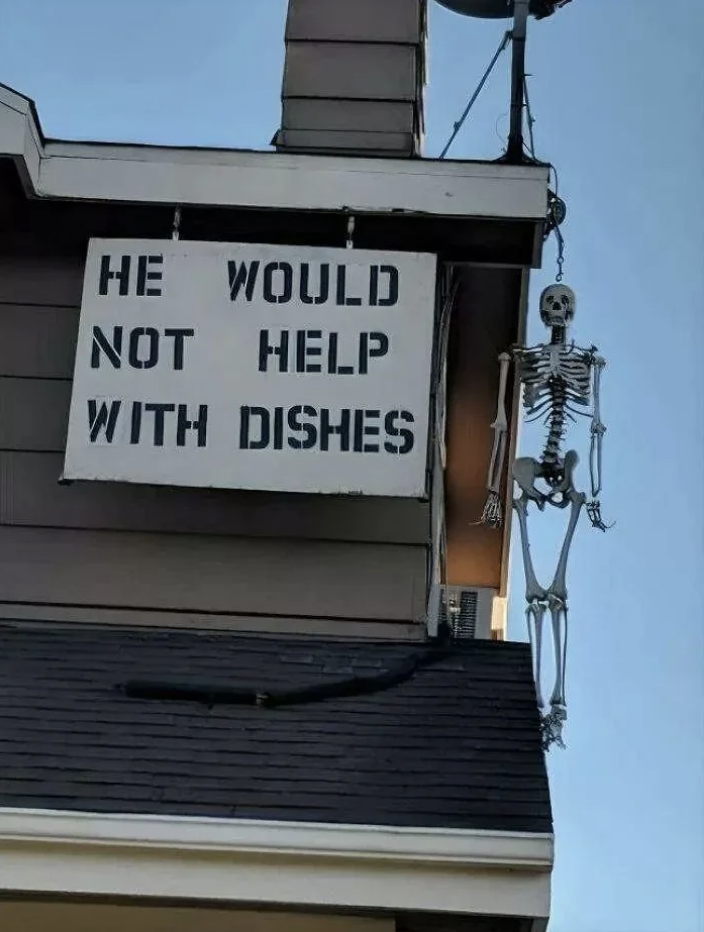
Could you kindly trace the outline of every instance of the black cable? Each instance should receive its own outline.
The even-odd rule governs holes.
[[[264,690],[236,687],[223,684],[189,684],[166,681],[131,680],[117,687],[129,698],[168,701],[189,701],[202,703],[210,707],[216,705],[244,705],[271,708],[309,703],[329,699],[367,695],[386,690],[407,681],[419,670],[439,662],[448,656],[449,650],[445,647],[435,647],[410,655],[389,670],[372,676],[358,676],[336,681],[272,692]]]
[[[512,37],[512,33],[509,29],[504,35],[499,46],[483,76],[463,112],[459,120],[453,124],[453,130],[448,140],[439,157],[440,159],[444,158],[459,132],[478,97],[495,66],[501,54],[506,48]]]
[[[526,116],[529,140],[529,153],[534,162],[536,159],[534,134],[533,129],[535,121],[532,114],[529,95],[527,75],[524,78],[524,93]]]

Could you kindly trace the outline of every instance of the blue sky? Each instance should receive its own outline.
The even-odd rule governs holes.
[[[704,295],[704,55],[704,4],[683,0],[576,0],[554,18],[531,26],[528,62],[538,155],[559,169],[560,192],[568,203],[566,280],[578,293],[577,342],[598,345],[609,361],[602,388],[606,433],[604,510],[617,527],[604,535],[582,523],[573,549],[570,578],[571,620],[568,668],[568,750],[549,756],[558,847],[551,932],[702,932],[704,928],[704,616],[701,587],[704,570],[704,389],[702,382]],[[46,133],[57,137],[266,148],[278,123],[285,0],[120,0],[0,0],[0,80],[35,98]],[[427,154],[436,156],[491,56],[506,24],[465,20],[432,6]],[[507,57],[503,59],[450,153],[455,158],[499,155],[508,123]],[[537,564],[550,574],[562,516],[545,514],[535,528]],[[523,638],[521,567],[515,557],[511,633]],[[555,274],[553,243],[533,281],[534,298]],[[535,453],[541,435],[525,431],[522,450]],[[584,424],[574,442],[583,451],[589,438]],[[540,322],[533,310],[531,337],[542,338]]]

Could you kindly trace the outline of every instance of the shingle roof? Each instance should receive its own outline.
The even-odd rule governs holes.
[[[135,678],[223,684],[269,692],[375,675],[396,667],[419,649],[411,644],[268,637],[218,633],[5,623],[0,625],[0,806],[388,825],[551,832],[551,813],[528,645],[477,640],[455,645],[439,662],[420,668],[403,682],[377,692],[271,708],[129,698],[117,686]]]

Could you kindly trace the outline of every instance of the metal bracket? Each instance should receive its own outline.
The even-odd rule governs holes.
[[[353,214],[349,214],[347,221],[347,228],[346,249],[353,249],[354,247],[355,216]]]

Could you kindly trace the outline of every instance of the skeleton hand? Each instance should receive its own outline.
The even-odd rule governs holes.
[[[609,525],[606,525],[603,520],[601,514],[601,503],[596,499],[587,503],[586,506],[587,513],[592,526],[597,529],[604,531],[613,527],[615,522]]]
[[[500,528],[502,524],[502,510],[500,497],[496,492],[490,491],[487,498],[482,514],[481,518],[479,523],[494,528]]]

